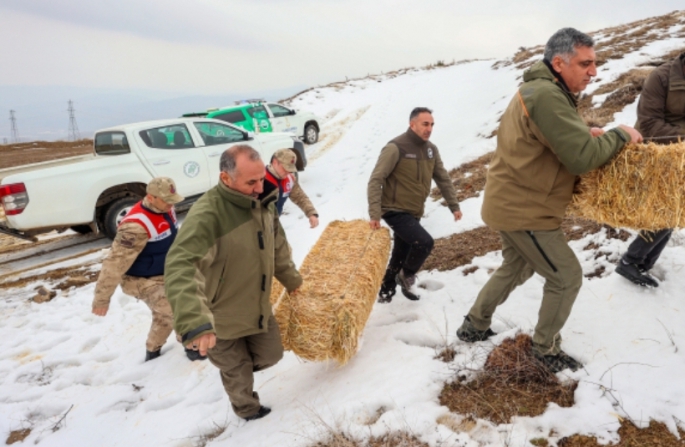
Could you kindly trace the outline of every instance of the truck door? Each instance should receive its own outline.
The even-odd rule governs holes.
[[[253,120],[254,125],[255,133],[266,133],[271,132],[274,130],[267,111],[264,105],[258,105],[247,108],[247,113]]]
[[[162,176],[171,177],[176,183],[179,193],[185,197],[201,194],[208,190],[210,186],[210,178],[207,158],[202,148],[196,146],[185,124],[179,123],[140,131],[136,136],[139,140],[139,146],[151,172],[155,176]]]
[[[293,111],[287,108],[277,104],[269,103],[268,107],[272,117],[270,118],[273,131],[290,133],[298,135],[298,129],[296,117]]]
[[[194,131],[198,133],[204,145],[201,149],[204,151],[209,165],[209,170],[210,182],[212,186],[219,181],[220,165],[220,158],[222,153],[227,149],[239,143],[248,144],[261,153],[261,145],[255,140],[250,138],[247,132],[232,126],[226,124],[209,121],[193,121]]]

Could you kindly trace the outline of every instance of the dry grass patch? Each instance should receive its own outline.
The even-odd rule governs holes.
[[[627,420],[623,420],[618,431],[620,438],[620,442],[609,446],[622,447],[681,447],[685,446],[685,431],[679,428],[680,440],[663,424],[655,421],[651,421],[648,427],[643,429],[637,428],[634,424]],[[557,443],[558,447],[606,447],[606,444],[601,444],[593,437],[574,435],[574,436],[562,438]]]
[[[603,127],[608,123],[612,121],[615,113],[621,111],[628,105],[633,103],[641,92],[644,81],[652,69],[637,68],[622,74],[616,79],[600,87],[591,95],[584,95],[579,102],[578,110],[588,126],[595,127]],[[610,93],[605,99],[601,105],[597,107],[593,107],[592,100],[593,96]]]
[[[325,440],[311,444],[311,447],[429,447],[429,445],[421,441],[415,436],[409,433],[403,432],[393,432],[380,437],[372,437],[366,440],[361,440],[354,437],[343,432],[331,432]]]
[[[483,189],[485,184],[488,166],[492,159],[494,152],[490,152],[472,161],[463,164],[456,168],[449,171],[449,175],[457,192],[457,197],[460,202],[469,198],[478,196]],[[442,195],[437,187],[432,189],[430,196],[435,200],[442,198]]]
[[[562,407],[571,407],[574,402],[574,393],[577,383],[563,383],[533,356],[531,349],[532,340],[529,335],[520,334],[514,339],[507,339],[490,353],[483,369],[475,380],[466,383],[456,382],[445,385],[440,397],[440,403],[448,407],[452,412],[489,420],[497,424],[509,423],[514,416],[536,416],[544,413],[549,403],[553,402]]]
[[[0,145],[0,169],[8,168],[74,156],[93,153],[93,141],[88,139],[74,141],[55,141],[51,142],[41,141]]]
[[[0,283],[0,290],[4,289],[19,288],[38,281],[46,281],[51,283],[50,289],[63,291],[75,287],[81,287],[91,283],[97,281],[100,271],[94,271],[90,269],[95,263],[79,266],[62,268],[51,270],[47,272],[28,276],[14,280]]]
[[[23,428],[25,429],[14,430],[10,432],[6,440],[6,444],[9,445],[20,442],[22,442],[29,436],[31,432],[31,428]]]

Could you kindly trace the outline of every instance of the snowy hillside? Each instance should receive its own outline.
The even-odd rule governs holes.
[[[499,334],[490,341],[470,346],[456,340],[455,332],[489,275],[502,261],[498,251],[474,259],[475,272],[466,276],[462,270],[420,272],[426,290],[418,303],[396,296],[390,304],[376,304],[364,333],[360,352],[345,366],[303,362],[290,353],[275,367],[256,374],[255,388],[273,412],[262,420],[246,423],[233,414],[216,369],[208,362],[188,362],[181,346],[170,337],[159,359],[144,364],[144,345],[150,319],[148,307],[118,289],[105,319],[90,314],[94,283],[61,291],[54,300],[41,304],[29,301],[38,285],[52,286],[50,277],[0,287],[0,433],[31,429],[21,445],[62,446],[285,446],[311,446],[336,431],[361,439],[393,432],[407,432],[431,446],[529,446],[532,439],[547,438],[551,446],[561,438],[575,434],[594,436],[603,442],[617,442],[619,423],[625,418],[644,428],[652,420],[664,423],[674,433],[685,425],[685,383],[679,379],[685,367],[685,275],[685,230],[676,233],[660,259],[655,272],[662,282],[658,289],[641,289],[613,273],[614,263],[628,242],[607,237],[605,229],[570,243],[587,274],[604,267],[604,274],[585,281],[563,334],[565,350],[585,364],[585,369],[559,377],[578,381],[574,406],[564,408],[552,403],[540,417],[517,417],[503,425],[452,413],[438,402],[444,384],[482,368],[487,352],[507,338],[534,331],[544,280],[535,275],[498,309],[492,329]],[[300,178],[303,187],[318,209],[323,224],[313,231],[299,209],[288,202],[283,220],[296,263],[300,264],[329,221],[341,219],[367,218],[366,183],[382,146],[407,128],[409,111],[418,105],[433,108],[436,125],[431,139],[439,148],[446,167],[453,168],[494,150],[497,138],[489,138],[518,84],[524,67],[541,56],[533,49],[507,61],[480,60],[371,77],[312,89],[290,100],[294,107],[313,111],[326,119],[319,143],[308,148],[310,164]],[[591,94],[629,70],[685,48],[685,14],[680,13],[674,22],[642,45],[630,46],[622,58],[608,58],[586,93]],[[438,201],[428,201],[424,223],[435,239],[481,227],[481,196],[462,201],[463,218],[458,224]],[[52,264],[46,270],[86,264],[87,271],[98,270],[104,249],[62,265]],[[634,102],[615,115],[611,121],[633,125],[636,119]],[[453,360],[445,362],[435,356],[450,345],[456,353]],[[615,30],[604,30],[599,43],[623,35]],[[605,98],[598,94],[591,100],[598,108]],[[631,27],[657,28],[651,22]]]

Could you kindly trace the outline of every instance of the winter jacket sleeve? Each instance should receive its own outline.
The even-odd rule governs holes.
[[[116,288],[121,282],[123,276],[128,270],[145,247],[148,241],[148,236],[146,231],[141,225],[131,222],[122,224],[119,228],[111,247],[110,252],[103,262],[100,274],[95,289],[94,299],[92,305],[93,308],[104,307],[108,307],[110,303],[110,299]]]
[[[637,122],[636,126],[645,137],[659,137],[681,135],[685,135],[685,129],[666,122],[666,105],[669,86],[669,71],[655,69],[647,78],[644,83],[642,92],[638,103],[637,112]],[[665,144],[666,141],[659,141]],[[673,142],[677,141],[676,137]]]
[[[400,159],[399,148],[393,143],[389,143],[382,149],[374,169],[369,180],[367,190],[369,216],[371,220],[380,220],[382,213],[381,207],[382,191],[385,180],[395,168]]]
[[[315,208],[307,195],[301,187],[297,181],[292,189],[289,197],[295,205],[299,207],[304,213],[308,217],[313,215],[318,214]]]
[[[551,149],[571,174],[580,175],[588,172],[601,166],[611,159],[630,140],[630,136],[624,131],[618,128],[612,129],[598,137],[592,137],[587,126],[581,118],[565,93],[556,85],[552,88],[532,88],[524,85],[519,93],[529,119],[536,125],[530,127],[534,133],[538,132],[540,141],[547,141]]]
[[[435,153],[436,159],[433,174],[433,179],[438,187],[443,197],[447,203],[450,211],[455,212],[460,210],[460,208],[456,192],[451,178],[445,168],[438,150],[436,148]]]
[[[202,267],[211,264],[216,254],[216,247],[213,242],[219,237],[217,226],[212,224],[213,220],[204,218],[202,212],[195,213],[191,210],[180,229],[174,242],[167,256],[165,266],[165,290],[173,311],[175,332],[181,336],[184,344],[208,333],[215,333],[214,317],[208,307],[208,298],[205,293],[205,280]]]

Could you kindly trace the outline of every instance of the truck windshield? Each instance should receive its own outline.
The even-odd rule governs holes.
[[[94,148],[97,155],[117,155],[130,153],[130,148],[126,136],[123,132],[102,132],[95,135],[94,142]]]

